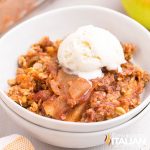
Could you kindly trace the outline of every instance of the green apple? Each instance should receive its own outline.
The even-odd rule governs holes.
[[[150,0],[122,0],[122,3],[129,16],[130,16],[139,22],[147,28],[150,29]]]

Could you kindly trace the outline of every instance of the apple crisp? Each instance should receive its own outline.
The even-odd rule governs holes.
[[[135,50],[135,46],[131,44],[122,44],[124,50],[125,58],[127,62],[121,66],[123,71],[119,72],[115,70],[109,71],[104,67],[103,69],[104,77],[90,80],[90,82],[86,80],[75,75],[68,74],[64,72],[63,68],[58,64],[57,55],[57,51],[62,40],[55,41],[57,42],[53,42],[47,37],[45,37],[37,43],[32,45],[26,54],[19,57],[18,62],[18,66],[15,79],[8,80],[10,87],[8,92],[8,96],[21,106],[37,114],[55,119],[67,121],[82,122],[94,122],[106,120],[125,114],[139,105],[141,101],[140,99],[140,95],[143,91],[150,78],[149,74],[134,64],[130,61]]]

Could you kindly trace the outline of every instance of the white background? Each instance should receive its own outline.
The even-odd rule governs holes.
[[[121,12],[122,13],[124,13],[124,11],[120,2],[120,0],[46,0],[48,1],[39,8],[33,12],[28,16],[24,19],[24,20],[29,18],[33,16],[50,10],[61,7],[76,5],[88,4],[92,5],[108,7]],[[13,119],[10,119],[2,109],[0,105],[0,137],[1,137],[16,133],[21,134],[25,136],[30,139],[33,144],[34,145],[36,150],[64,150],[64,149],[56,147],[42,143],[34,138],[32,136],[19,126],[13,122]],[[146,137],[144,138],[150,139],[150,112],[149,114],[145,114],[145,116],[135,124],[131,126],[127,129],[123,131],[119,134],[141,134]],[[126,150],[124,149],[130,150],[130,148],[124,147],[114,148],[116,147],[110,148],[109,146],[105,145],[101,146],[87,149],[88,150],[110,150],[108,149],[115,150]],[[138,148],[132,148],[132,150],[139,150]],[[144,149],[144,148],[140,150],[147,150],[149,149]]]

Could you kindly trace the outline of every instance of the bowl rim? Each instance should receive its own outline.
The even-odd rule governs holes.
[[[81,9],[88,9],[99,10],[111,13],[120,17],[126,20],[132,24],[133,24],[139,28],[139,30],[140,30],[145,33],[150,40],[150,34],[147,29],[136,21],[129,17],[114,10],[107,8],[99,6],[83,5],[81,6],[72,6],[60,8],[52,10],[49,11],[36,16],[29,19],[28,20],[21,23],[7,32],[1,37],[0,42],[6,39],[7,39],[7,35],[11,34],[17,30],[19,28],[37,19],[39,19],[49,14],[52,14],[64,11],[76,10]],[[10,103],[16,107],[17,107],[22,111],[24,111],[24,113],[27,113],[32,116],[37,118],[38,119],[45,121],[51,121],[51,122],[60,124],[64,125],[79,126],[83,126],[81,127],[88,126],[99,125],[103,125],[107,124],[112,123],[115,121],[118,121],[129,116],[134,112],[140,109],[142,106],[147,105],[150,100],[150,95],[148,95],[146,99],[138,106],[132,110],[121,116],[115,117],[117,118],[112,118],[112,119],[99,122],[83,123],[85,122],[75,122],[63,121],[50,118],[42,116],[39,115],[32,112],[22,107],[18,104],[16,103],[10,98],[6,95],[4,91],[0,90],[2,99],[5,104],[6,104],[5,100],[3,99],[6,99],[10,101]],[[7,106],[11,109],[13,109],[9,107],[10,106]]]

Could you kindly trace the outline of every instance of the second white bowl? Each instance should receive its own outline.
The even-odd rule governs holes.
[[[146,107],[137,115],[132,119],[123,124],[107,130],[95,132],[83,133],[65,132],[63,132],[42,127],[34,124],[24,119],[18,115],[14,112],[10,110],[4,102],[0,101],[1,106],[2,106],[11,119],[21,126],[33,136],[43,142],[49,144],[56,146],[68,148],[84,148],[96,146],[100,145],[105,144],[105,143],[106,136],[113,134],[117,131],[117,133],[121,133],[122,130],[125,129],[130,126],[144,116],[150,109],[150,104]]]

